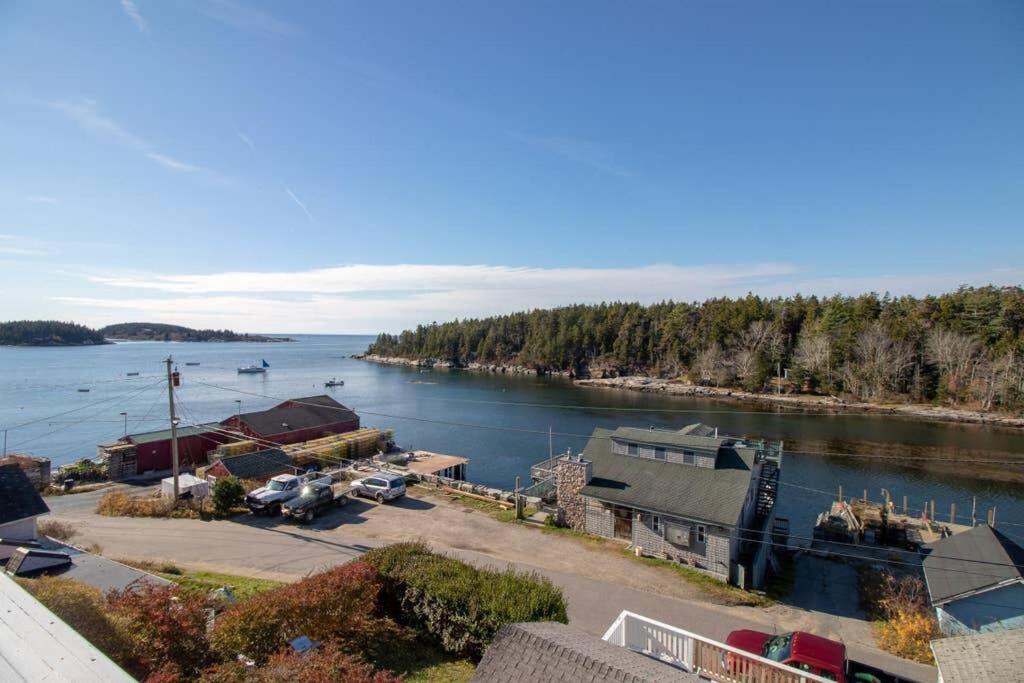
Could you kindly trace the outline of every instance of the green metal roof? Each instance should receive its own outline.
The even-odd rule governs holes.
[[[730,439],[688,433],[684,430],[678,431],[620,427],[611,433],[611,437],[617,440],[637,442],[647,444],[716,450]]]
[[[756,449],[724,447],[719,451],[715,469],[623,455],[612,454],[610,437],[624,431],[637,431],[645,433],[649,430],[608,430],[599,428],[594,431],[581,456],[593,462],[592,479],[580,492],[584,495],[615,504],[726,526],[737,526],[750,484]]]
[[[129,435],[125,437],[135,444],[143,444],[166,440],[171,438],[171,432],[169,428],[168,429],[142,433]],[[179,438],[207,433],[220,428],[219,423],[205,423],[207,424],[191,425],[178,427],[176,431]]]

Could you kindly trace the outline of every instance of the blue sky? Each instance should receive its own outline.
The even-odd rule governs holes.
[[[0,2],[0,287],[0,319],[54,317],[96,324],[137,319],[263,331],[369,332],[454,317],[602,299],[693,299],[746,293],[940,292],[964,283],[1019,284],[1024,254],[1024,6],[1011,2],[567,3],[261,3],[254,0],[15,2]]]

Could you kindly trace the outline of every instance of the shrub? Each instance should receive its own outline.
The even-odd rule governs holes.
[[[402,678],[385,671],[374,671],[373,667],[358,657],[346,652],[343,644],[336,641],[329,641],[313,651],[300,655],[286,649],[270,657],[265,665],[254,670],[234,661],[206,670],[199,680],[205,683],[276,683],[287,680],[298,681],[305,683],[333,683],[341,681],[348,683],[401,683]]]
[[[107,601],[112,616],[132,641],[135,664],[132,668],[141,678],[155,673],[164,678],[177,675],[187,678],[193,676],[210,662],[210,651],[206,636],[208,601],[205,597],[180,591],[177,586],[167,586],[144,583],[123,591],[110,591]]]
[[[875,630],[879,646],[892,654],[923,663],[934,663],[929,641],[939,636],[938,623],[929,606],[926,589],[922,580],[916,576],[896,576],[887,572],[880,573],[868,571],[861,574],[860,585],[864,605],[872,616],[878,620]]]
[[[503,571],[479,569],[454,558],[434,553],[423,543],[402,543],[372,550],[362,558],[376,567],[384,578],[384,603],[396,618],[405,620],[437,640],[446,651],[462,656],[480,657],[500,627],[506,624],[527,621],[552,621],[567,622],[566,606],[561,591],[546,578],[533,573],[523,573],[510,569]]]
[[[109,516],[146,517],[167,517],[172,507],[171,501],[156,497],[133,497],[122,491],[113,491],[106,494],[99,500],[96,510],[98,514]]]
[[[37,530],[44,535],[60,541],[69,541],[79,533],[73,525],[50,519],[37,522]]]
[[[214,509],[218,514],[227,514],[233,508],[240,505],[245,494],[245,490],[241,482],[235,476],[219,477],[212,488],[212,501]]]
[[[38,600],[96,647],[113,660],[124,666],[129,659],[130,645],[127,637],[119,630],[118,625],[107,613],[104,598],[98,589],[73,579],[58,577],[42,577],[21,583]]]
[[[290,640],[301,635],[322,641],[333,640],[371,649],[383,641],[392,623],[380,618],[377,602],[381,587],[377,570],[363,562],[357,561],[336,567],[298,582],[267,591],[251,599],[231,607],[218,617],[210,639],[214,648],[224,659],[243,654],[259,662],[264,661]]]

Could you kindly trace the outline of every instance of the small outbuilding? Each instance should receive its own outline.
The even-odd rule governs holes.
[[[280,449],[268,449],[235,455],[226,455],[216,459],[205,471],[206,479],[212,482],[221,477],[233,476],[241,480],[256,480],[263,481],[283,473],[293,473],[297,470],[295,464],[290,456]]]
[[[925,577],[932,605],[936,611],[941,631],[947,635],[960,635],[1019,628],[1024,628],[1024,549],[996,529],[983,525],[938,541],[929,546],[929,553],[923,561]]]
[[[210,484],[207,480],[198,478],[190,474],[180,474],[178,480],[179,497],[189,495],[194,499],[199,500],[208,496],[210,491]],[[174,482],[173,476],[161,480],[161,496],[168,498],[173,498]]]
[[[49,509],[33,482],[17,463],[0,465],[0,539],[11,540],[35,540],[37,536],[37,517],[49,513]]]

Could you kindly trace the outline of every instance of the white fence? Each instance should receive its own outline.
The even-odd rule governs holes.
[[[729,683],[829,683],[829,679],[805,672],[678,628],[628,611],[623,611],[603,636],[604,641],[644,654],[681,669],[717,681]]]

